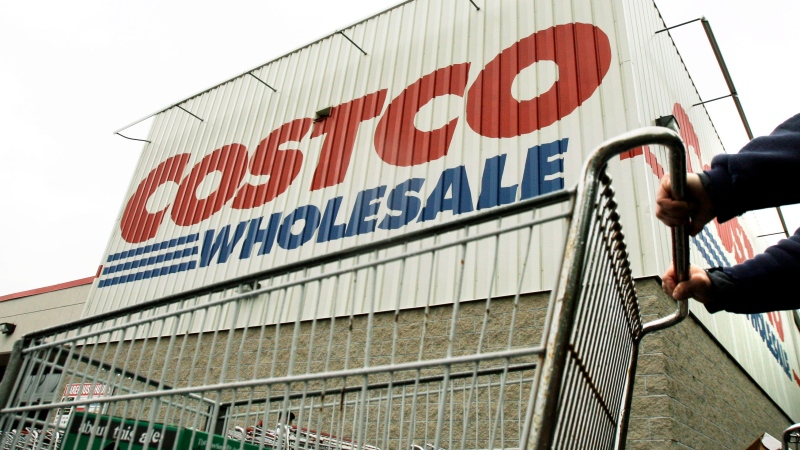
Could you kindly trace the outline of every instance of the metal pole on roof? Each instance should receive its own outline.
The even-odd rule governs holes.
[[[160,109],[124,126],[113,132],[115,134],[140,123],[170,109],[187,100],[191,99],[222,85],[234,79],[279,60],[286,55],[268,61],[224,81],[213,85],[179,102]],[[361,24],[384,13],[385,12],[403,5],[413,0],[406,0],[396,5],[390,7],[382,11],[373,14],[358,21],[342,29],[347,29],[356,25]],[[291,53],[307,47],[312,44],[319,42],[341,32],[335,31],[310,43],[308,43],[289,53]]]
[[[750,140],[754,137],[740,101],[729,71],[720,50],[708,20],[704,16],[700,19],[715,56],[722,72],[743,124]]]
[[[746,116],[728,68],[709,22],[704,16],[700,18],[692,20],[657,31],[656,34],[699,21],[701,22],[706,35],[724,78],[731,94],[702,102],[692,105],[696,106],[715,101],[724,98],[731,97],[733,100],[749,140],[753,140],[754,136]],[[790,236],[786,222],[780,207],[775,207],[786,238]]]
[[[130,137],[124,135],[119,132],[117,132],[113,134],[115,134],[126,139],[136,141],[151,143],[151,141],[143,139],[134,138]]]
[[[204,122],[204,120],[198,116],[194,114],[186,109],[179,105],[176,105],[176,107],[182,110],[188,114],[194,117],[202,122]]]
[[[337,33],[341,35],[366,56],[367,54],[364,50],[351,39],[342,31],[340,31]]]
[[[695,19],[685,22],[669,27],[660,30],[655,32],[655,34],[657,34],[676,28],[695,22],[705,19],[703,18],[697,18],[699,19]]]
[[[729,71],[714,35],[709,22],[705,17],[692,20],[656,31],[656,34],[660,33],[689,24],[700,21],[702,24],[705,32],[729,90],[730,95],[692,105],[695,106],[728,97],[732,97],[735,104],[741,120],[749,139],[753,140],[753,134],[740,101]]]
[[[719,100],[727,98],[732,97],[732,93],[727,95],[715,98],[710,100],[702,101],[698,103],[693,104],[692,107],[702,105],[713,102]]]
[[[270,85],[264,81],[262,80],[251,72],[246,73],[266,86],[274,92],[277,92],[277,90]]]
[[[751,141],[754,137],[738,95],[731,76],[714,35],[713,31],[708,20],[703,17],[701,20],[703,27],[723,75],[748,137]],[[786,237],[790,236],[786,222],[780,207],[775,207],[784,232]]]
[[[779,219],[783,228],[783,232],[787,238],[790,236],[789,230],[788,230],[784,216],[780,207],[776,207],[776,210],[778,214]]]

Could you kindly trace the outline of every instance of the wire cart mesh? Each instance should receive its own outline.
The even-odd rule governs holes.
[[[666,128],[643,128],[602,144],[586,162],[577,187],[526,200],[391,238],[309,259],[202,289],[182,293],[26,335],[16,343],[0,392],[0,448],[66,449],[170,449],[379,450],[624,448],[639,343],[644,335],[679,322],[689,313],[684,301],[672,315],[643,325],[607,165],[611,157],[645,144],[660,144],[668,147],[675,195],[682,199],[685,179],[685,151],[679,136]],[[541,269],[536,264],[542,250],[534,237],[548,235],[564,251],[554,290],[549,295],[529,293],[525,279]],[[682,275],[688,270],[688,238],[683,230],[673,229],[673,258]],[[516,242],[522,269],[505,274],[500,241]],[[510,284],[511,295],[497,295],[499,282]],[[42,385],[55,386],[46,396],[36,387]],[[464,292],[470,289],[479,293],[464,301]],[[443,261],[461,261],[445,271]],[[404,306],[411,295],[416,307]]]

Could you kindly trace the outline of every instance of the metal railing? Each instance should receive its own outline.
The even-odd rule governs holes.
[[[13,446],[21,443],[17,431],[35,425],[39,435],[65,434],[57,446],[71,450],[143,439],[147,448],[190,448],[355,449],[624,448],[639,343],[644,335],[677,323],[689,313],[685,301],[670,316],[648,323],[642,323],[607,163],[620,152],[651,143],[669,147],[675,196],[682,197],[685,179],[685,150],[677,134],[665,128],[645,128],[604,143],[587,160],[578,186],[393,237],[26,335],[16,346],[0,391],[0,428]],[[62,387],[89,393],[69,399],[58,390],[45,399],[23,389],[49,376],[58,376]],[[684,230],[674,230],[673,253],[680,274],[688,271],[688,238]],[[563,250],[561,269],[536,265],[543,251]],[[542,292],[551,287],[540,280],[542,272],[558,279],[549,296]],[[40,439],[34,448],[49,448]]]

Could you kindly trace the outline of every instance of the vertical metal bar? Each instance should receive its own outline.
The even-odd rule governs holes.
[[[252,298],[247,313],[243,316],[247,318],[243,328],[241,338],[239,342],[239,346],[236,357],[237,358],[234,380],[242,380],[242,365],[245,352],[245,347],[249,330],[251,329],[252,317],[254,317],[254,313],[256,298]]]
[[[11,399],[15,386],[21,386],[23,381],[18,379],[23,363],[22,349],[25,342],[21,339],[14,342],[9,362],[0,385],[0,408],[11,407]]]
[[[785,429],[783,433],[783,449],[791,449],[790,443],[797,444],[800,440],[800,422]]]
[[[640,339],[634,340],[634,347],[630,355],[630,359],[627,372],[627,377],[625,381],[623,399],[623,403],[619,411],[618,425],[615,440],[614,448],[618,450],[624,450],[626,446],[626,441],[630,415],[630,408],[631,406],[638,358]]]
[[[377,266],[374,265],[367,270],[367,282],[369,292],[365,295],[370,304],[367,319],[366,339],[364,345],[364,352],[363,367],[369,367],[371,364],[372,338],[375,312],[375,303],[377,288]],[[366,419],[365,415],[367,408],[367,403],[369,395],[369,375],[364,375],[361,395],[361,402],[358,409],[359,419],[357,432],[358,450],[362,449],[366,436]],[[378,256],[377,250],[374,254],[376,260]]]
[[[582,200],[577,203],[567,243],[564,264],[569,269],[560,276],[552,318],[552,328],[547,338],[546,357],[542,368],[539,397],[534,407],[534,448],[541,450],[549,449],[555,437],[557,410],[568,346],[568,340],[571,333],[574,316],[575,300],[579,293],[579,284],[582,277],[585,244],[583,236],[588,235],[591,206],[585,199],[594,199],[597,188],[593,176],[579,185],[578,198]]]
[[[194,345],[195,346],[191,364],[190,363],[189,376],[187,382],[187,386],[193,386],[195,375],[195,369],[198,365],[198,361],[201,355],[203,342],[205,333],[201,332],[197,333]],[[213,315],[209,308],[201,309],[202,313],[199,323],[202,328],[208,319],[209,320],[213,319]],[[206,369],[206,373],[211,360],[210,355],[213,355],[214,343],[214,338],[212,337],[210,348],[205,354],[209,356]],[[194,429],[198,426],[198,419],[196,415],[192,423]],[[207,372],[203,378],[203,383],[207,382]],[[208,294],[209,300],[211,300],[212,294]],[[201,301],[201,297],[198,297],[197,302]]]
[[[734,85],[731,76],[714,35],[708,20],[702,17],[701,22],[705,32],[724,77],[729,90],[731,94],[740,117],[749,139],[753,140],[753,134]]]
[[[776,207],[776,211],[780,220],[782,227],[784,233],[787,238],[790,236],[789,230],[788,230],[784,216],[782,212],[781,207]]]
[[[195,318],[199,315],[206,316],[197,311],[191,311],[186,320],[181,320],[181,322],[185,324],[185,330],[175,364],[176,368],[173,380],[173,385],[178,385],[180,374],[180,370],[183,365],[184,359],[184,355],[189,347],[189,343],[192,331],[195,324]],[[181,405],[180,413],[178,416],[178,422],[182,424],[188,411],[188,399],[184,399]],[[191,385],[191,381],[193,373],[192,371],[194,366],[192,364],[189,371],[189,376],[187,384]],[[188,299],[186,302],[181,302],[178,307],[184,306],[188,303]],[[186,317],[185,315],[181,315],[182,319]],[[200,336],[198,335],[197,339],[199,340]]]
[[[689,238],[686,226],[672,227],[672,244],[673,262],[678,280],[688,280],[689,266]],[[681,142],[680,149],[676,146],[671,149],[669,162],[670,166],[673,197],[680,200],[684,198],[686,175],[685,151]],[[687,317],[689,311],[688,300],[677,301],[678,310],[669,316],[649,322],[643,326],[643,335],[652,332],[671,326]]]
[[[476,353],[482,353],[491,312],[492,294],[495,280],[498,268],[499,250],[499,236],[495,236],[493,240],[494,244],[494,256],[492,260],[491,276],[487,292],[486,300],[480,334],[478,338]],[[477,362],[473,364],[473,373],[469,390],[465,392],[468,396],[466,403],[467,407],[466,411],[464,415],[464,420],[461,443],[462,449],[465,443],[465,438],[468,426],[467,422],[470,411],[472,397],[478,389],[478,374],[479,365]],[[512,320],[512,325],[509,329],[509,335],[508,348],[511,348],[514,328]],[[523,277],[524,269],[519,275],[520,281]]]
[[[506,370],[500,376],[500,383],[498,387],[497,404],[493,420],[493,425],[491,429],[487,448],[494,448],[494,444],[498,431],[498,427],[500,427],[501,443],[500,448],[505,447],[505,442],[503,438],[504,434],[503,419],[503,414],[505,394],[505,383],[508,365],[508,361],[506,361]],[[491,385],[487,390],[491,395]]]
[[[565,377],[565,382],[562,389],[564,400],[554,445],[576,442],[576,430],[581,430],[581,436],[588,436],[595,428],[588,424],[590,409],[585,407],[586,397],[578,397],[579,392],[587,396],[584,385],[593,381],[592,367],[587,367],[589,381],[575,368],[574,357],[581,357],[586,364],[598,356],[593,354],[594,350],[591,339],[599,334],[599,323],[609,329],[608,311],[613,305],[607,304],[608,297],[607,293],[612,284],[609,279],[609,272],[603,270],[610,259],[607,249],[607,238],[602,225],[597,219],[602,214],[599,210],[593,217],[587,242],[588,258],[585,262],[585,275],[582,283],[583,287],[577,307],[575,327],[572,333],[572,341],[571,356],[568,365],[571,369]],[[600,309],[601,302],[605,308]],[[599,381],[594,379],[595,384]]]
[[[457,282],[454,293],[454,298],[451,327],[449,334],[449,339],[447,353],[448,358],[453,358],[453,349],[455,344],[457,325],[461,306],[460,295],[462,289],[465,269],[463,262],[466,256],[467,244],[462,244],[459,248],[459,258],[456,260],[462,262],[456,265],[459,269]],[[434,442],[434,448],[439,449],[441,442],[441,431],[444,421],[444,401],[445,401],[443,394],[439,401],[437,427]],[[444,367],[444,378],[442,382],[442,391],[446,392],[450,381],[451,367],[449,364]],[[465,235],[468,234],[468,228],[464,230]]]
[[[671,166],[685,168],[685,150],[677,134],[670,130],[652,127],[627,133],[615,139],[601,144],[584,165],[582,176],[577,189],[576,204],[566,246],[563,269],[555,290],[556,295],[552,322],[554,327],[547,338],[546,358],[543,364],[539,390],[533,420],[534,447],[540,450],[549,449],[555,439],[556,419],[560,403],[561,390],[567,357],[570,336],[574,323],[576,311],[576,300],[580,295],[584,274],[584,261],[588,247],[584,238],[589,234],[595,199],[598,195],[600,175],[609,159],[630,148],[652,143],[668,145],[672,151]],[[685,317],[682,310],[669,319],[655,326],[666,326]],[[680,187],[685,181],[685,174],[683,179],[676,182]],[[676,254],[676,264],[680,264],[680,254]],[[681,250],[678,244],[677,253]]]

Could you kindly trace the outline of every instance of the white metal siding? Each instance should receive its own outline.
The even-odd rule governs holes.
[[[567,140],[564,167],[565,187],[574,184],[582,163],[589,151],[602,141],[633,127],[627,123],[623,76],[619,70],[618,7],[609,2],[502,1],[489,3],[478,12],[467,0],[408,2],[343,31],[366,52],[366,56],[340,34],[335,34],[226,83],[185,102],[157,116],[127,198],[131,198],[141,183],[156,166],[177,155],[191,153],[178,180],[186,178],[194,166],[214,151],[235,143],[245,145],[251,157],[260,141],[278,127],[294,119],[313,118],[316,111],[385,90],[385,100],[376,118],[359,123],[349,167],[341,183],[313,191],[310,187],[325,139],[312,136],[319,122],[300,141],[283,144],[282,149],[299,149],[303,158],[302,168],[288,190],[262,207],[242,210],[232,207],[232,199],[209,218],[183,227],[170,217],[179,186],[169,181],[154,191],[147,201],[149,212],[164,211],[155,237],[129,243],[115,229],[106,254],[113,255],[182,237],[198,235],[194,242],[104,263],[105,268],[194,247],[202,254],[206,231],[230,227],[231,236],[241,222],[263,216],[262,229],[272,213],[279,212],[285,216],[300,205],[313,205],[323,211],[329,200],[343,196],[338,222],[346,221],[360,191],[386,185],[377,218],[386,217],[388,193],[399,183],[415,177],[426,180],[418,195],[424,205],[442,173],[463,166],[470,185],[472,206],[477,209],[485,160],[498,155],[506,156],[503,187],[521,183],[528,148]],[[597,27],[608,39],[611,61],[599,87],[589,95],[576,91],[568,95],[587,97],[578,108],[552,124],[516,137],[482,137],[468,124],[465,101],[485,65],[522,39],[554,27]],[[104,285],[109,280],[199,259],[197,254],[149,265],[129,268],[102,275],[85,313],[92,314],[269,268],[414,229],[454,216],[447,210],[428,222],[413,221],[399,230],[381,231],[320,243],[312,241],[290,251],[275,246],[270,254],[238,259],[243,242],[239,241],[227,262],[189,270],[143,280]],[[441,95],[422,107],[413,122],[420,131],[435,130],[457,119],[448,155],[410,168],[383,162],[375,148],[375,134],[392,101],[421,77],[449,66],[464,68],[469,63],[463,95]],[[542,256],[533,269],[540,273],[526,289],[533,291],[549,288],[560,253],[560,227],[545,227],[534,241]],[[554,62],[540,62],[521,72],[514,86],[520,99],[532,98],[548,90],[558,78]],[[520,242],[509,242],[502,245],[508,279],[495,280],[498,292],[512,284],[521,261]],[[476,261],[466,261],[474,277],[461,295],[475,299],[489,283]],[[453,283],[437,281],[438,299],[454,299]],[[445,281],[453,260],[439,260],[436,277]],[[247,174],[239,184],[265,182],[265,178]],[[206,192],[213,191],[215,175],[205,179]],[[496,114],[488,105],[481,105],[483,114]],[[580,77],[598,76],[588,72]],[[259,79],[276,89],[275,93]],[[593,67],[595,73],[605,68]]]
[[[439,213],[434,221],[413,221],[396,230],[384,230],[317,243],[318,229],[308,243],[287,251],[276,243],[269,254],[257,255],[258,245],[247,258],[240,258],[246,237],[240,237],[226,262],[217,254],[209,266],[199,267],[209,229],[217,235],[228,226],[230,240],[239,225],[262,217],[261,229],[275,212],[285,217],[301,205],[312,205],[322,212],[331,200],[342,197],[337,223],[346,223],[361,191],[385,186],[375,218],[382,220],[389,214],[388,195],[399,183],[414,178],[425,180],[416,196],[424,206],[443,172],[463,166],[471,191],[471,206],[477,207],[486,159],[506,155],[502,187],[521,183],[528,149],[568,139],[562,170],[566,188],[575,184],[583,159],[599,143],[629,129],[652,124],[658,116],[677,114],[696,131],[701,158],[690,150],[689,159],[695,171],[723,149],[704,107],[691,107],[700,100],[668,33],[654,34],[664,26],[653,3],[634,0],[495,0],[482,4],[479,12],[468,0],[418,0],[407,2],[342,31],[368,54],[364,54],[340,34],[334,34],[179,104],[157,115],[127,196],[126,204],[153,169],[175,155],[189,154],[177,182],[185,179],[194,166],[216,150],[236,143],[245,146],[250,159],[261,141],[280,126],[295,119],[314,118],[317,111],[367,96],[382,100],[374,118],[363,121],[351,131],[354,144],[349,166],[341,182],[316,190],[310,190],[323,149],[324,137],[313,134],[333,118],[312,125],[299,141],[282,144],[280,150],[296,149],[294,157],[302,156],[302,167],[287,190],[261,207],[234,209],[232,198],[207,219],[181,226],[171,218],[179,183],[166,182],[147,197],[148,211],[165,211],[154,236],[133,243],[121,238],[122,212],[105,253],[110,256],[189,236],[195,240],[159,250],[103,262],[104,269],[119,266],[119,271],[102,275],[93,290],[84,314],[91,315],[402,233],[454,217],[452,212]],[[497,55],[532,35],[565,26],[596,26],[608,40],[611,61],[600,85],[577,108],[547,126],[512,137],[482,137],[468,119],[468,105],[480,75]],[[457,119],[447,155],[412,167],[387,163],[380,156],[375,142],[382,118],[392,122],[389,105],[420,78],[449,66],[454,73],[469,64],[465,84],[457,77],[448,81],[463,88],[463,95],[440,95],[420,108],[412,121],[419,131],[437,130]],[[662,150],[655,148],[609,167],[616,184],[635,276],[661,275],[670,260],[669,233],[652,215],[660,165],[667,166]],[[744,318],[695,313],[775,400],[796,418],[800,417],[800,388],[765,357],[765,343]],[[458,294],[452,276],[457,257],[442,255],[434,265],[426,261],[405,272],[407,286],[434,290],[436,300],[485,297],[490,282],[480,261],[466,259],[470,280]],[[550,288],[559,261],[562,231],[559,226],[544,227],[532,241],[540,260],[531,262],[528,292]],[[543,61],[521,71],[514,85],[516,99],[527,100],[546,92],[558,78],[556,63]],[[710,225],[694,246],[691,260],[703,263],[710,257],[735,262],[716,226]],[[498,296],[513,284],[521,264],[521,237],[500,243],[505,269],[493,285]],[[387,310],[393,308],[395,279],[387,272],[379,289]],[[800,371],[793,343],[797,332],[787,318],[783,326],[793,332],[784,343],[792,369]],[[266,176],[253,176],[249,161],[246,175],[230,189],[269,182]],[[141,280],[128,279],[148,272],[182,264],[185,270]],[[163,258],[181,251],[190,254],[137,267],[120,266],[150,257]],[[297,303],[287,299],[285,310],[265,315],[270,322],[289,317]],[[206,178],[200,197],[215,190],[220,172]],[[500,115],[496,106],[479,102],[481,115]],[[403,307],[419,306],[412,291],[403,297]],[[331,303],[328,314],[343,314]],[[603,51],[597,40],[595,58]]]
[[[706,165],[710,165],[712,157],[725,151],[704,106],[692,106],[701,100],[673,43],[667,32],[655,33],[666,27],[652,2],[625,0],[635,86],[638,112],[643,122],[661,116],[675,113],[677,103],[685,111],[698,139],[700,158],[688,137],[690,133],[682,123],[682,135],[690,146],[688,157],[691,171],[698,172]],[[780,312],[772,314],[741,315],[722,313],[710,315],[700,303],[692,302],[691,311],[782,409],[795,420],[800,420],[800,361],[798,352],[800,335],[790,312]],[[670,260],[663,257],[669,250],[670,242],[653,216],[654,197],[658,181],[647,166],[643,157],[631,161],[644,169],[634,173],[634,183],[639,201],[639,238],[645,251],[643,274],[662,274]],[[726,240],[730,237],[739,243],[739,261],[752,255],[746,245],[756,251],[755,234],[747,227],[747,217],[739,217],[721,229],[711,222],[692,242],[691,261],[704,268],[737,264],[736,248],[726,247]],[[708,45],[705,41],[696,45]],[[739,149],[727,149],[732,153]]]

